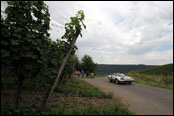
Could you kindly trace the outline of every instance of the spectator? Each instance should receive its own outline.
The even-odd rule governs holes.
[[[78,78],[80,78],[80,72],[78,70],[77,75],[78,73]]]
[[[88,70],[87,69],[86,74],[87,78],[89,74]]]
[[[81,71],[82,77],[84,77],[84,71],[83,70]]]

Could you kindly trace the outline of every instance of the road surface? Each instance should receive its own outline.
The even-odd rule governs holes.
[[[129,84],[122,84],[116,85],[116,84],[112,82],[111,84],[108,79],[109,78],[100,77],[96,77],[98,78],[92,78],[94,79],[88,78],[82,79],[95,86],[106,92],[113,92],[113,96],[119,98],[117,97],[121,98],[121,101],[126,104],[130,104],[129,109],[134,112],[141,115],[164,115],[173,115],[173,90],[171,90],[160,88],[143,85],[135,83]]]

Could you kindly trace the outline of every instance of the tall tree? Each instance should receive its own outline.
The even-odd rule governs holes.
[[[81,62],[82,68],[85,72],[95,72],[97,64],[96,66],[96,63],[93,62],[92,57],[91,57],[88,55],[84,55],[84,56],[81,60],[82,64]]]

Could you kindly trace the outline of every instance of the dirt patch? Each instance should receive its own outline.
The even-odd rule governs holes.
[[[15,90],[7,89],[2,89],[1,87],[1,102],[3,102],[7,101],[11,104],[15,103],[14,102]]]
[[[109,90],[108,86],[104,86],[100,87],[101,90],[105,91]]]

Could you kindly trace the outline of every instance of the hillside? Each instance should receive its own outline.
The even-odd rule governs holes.
[[[139,70],[149,68],[156,66],[157,65],[145,65],[141,64],[137,65],[118,65],[114,64],[116,65],[104,64],[98,64],[97,66],[96,73],[105,74],[111,74],[117,72],[124,73],[136,70]]]
[[[160,75],[158,74],[167,75],[171,75],[173,71],[173,64],[165,64],[167,65],[157,66],[153,67],[141,70],[137,71],[133,71],[136,72],[146,74],[151,74]]]

